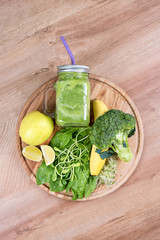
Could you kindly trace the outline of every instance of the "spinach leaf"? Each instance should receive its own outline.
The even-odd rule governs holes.
[[[50,144],[52,148],[56,147],[62,149],[66,148],[65,147],[69,142],[72,138],[72,133],[69,132],[68,134],[67,132],[65,133],[57,132],[54,137],[54,139],[53,137]]]
[[[36,178],[37,185],[42,185],[40,184],[48,183],[50,180],[52,176],[53,172],[53,166],[52,168],[50,164],[50,166],[46,166],[45,162],[44,160],[41,164],[41,166],[37,169]]]
[[[74,183],[74,180],[70,178],[70,179],[67,185],[66,190],[66,192],[67,194],[73,185]]]
[[[97,185],[98,177],[96,176],[90,176],[87,183],[85,187],[85,194],[84,192],[86,199],[89,195],[90,197],[90,195],[95,189]]]
[[[89,165],[84,166],[86,167],[79,167],[75,168],[75,172],[76,178],[77,179],[73,180],[72,185],[70,182],[70,188],[73,194],[73,198],[71,199],[76,200],[77,198],[82,199],[84,196],[85,186],[86,186],[88,178],[89,178]]]
[[[59,178],[59,179],[53,182],[51,179],[49,182],[49,187],[51,191],[58,192],[65,190],[67,183],[67,181],[63,181],[63,180]]]
[[[56,147],[61,149],[61,150],[65,149],[66,145],[69,143],[72,138],[72,134],[76,131],[77,131],[77,128],[65,128],[67,129],[62,129],[58,132],[55,134],[50,143],[50,144],[52,148]]]

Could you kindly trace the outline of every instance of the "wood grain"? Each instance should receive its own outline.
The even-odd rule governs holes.
[[[1,105],[0,112],[0,144],[1,148],[0,167],[0,239],[25,239],[29,240],[36,239],[77,239],[148,240],[159,240],[160,232],[160,149],[160,125],[159,121],[160,113],[159,107],[160,93],[160,0],[97,0],[67,1],[45,0],[34,1],[0,0],[0,36],[0,101]],[[18,117],[25,103],[31,94],[44,83],[56,76],[56,66],[64,64],[69,64],[70,60],[60,40],[60,35],[64,35],[74,54],[77,64],[89,65],[92,73],[111,80],[125,90],[135,103],[141,115],[144,127],[144,148],[140,163],[132,176],[123,186],[113,193],[100,199],[86,202],[72,202],[54,198],[32,183],[20,163],[19,155],[16,149],[16,128]]]
[[[94,99],[99,99],[103,101],[107,105],[108,109],[118,109],[131,114],[135,117],[136,121],[136,132],[134,136],[129,140],[129,144],[134,156],[130,162],[126,163],[119,160],[118,162],[116,178],[115,179],[115,183],[112,187],[108,187],[103,185],[98,186],[95,190],[90,197],[76,200],[79,201],[83,201],[96,199],[107,195],[112,192],[116,190],[125,183],[135,170],[139,162],[142,153],[143,147],[144,138],[143,129],[143,125],[138,111],[135,105],[127,94],[119,87],[115,84],[101,77],[90,74],[89,78],[91,89],[91,101]],[[22,142],[22,141],[19,135],[19,130],[21,122],[25,115],[32,111],[37,110],[43,112],[43,103],[45,90],[49,86],[53,86],[57,80],[57,76],[55,78],[49,81],[44,84],[34,92],[25,104],[21,112],[18,120],[16,133],[17,147],[18,152],[23,165],[26,171],[32,180],[36,183],[36,175],[37,169],[40,165],[40,163],[36,163],[25,158],[22,154],[22,150],[26,144]],[[67,200],[72,200],[72,194],[70,191],[67,195],[65,191],[57,193],[50,191],[48,184],[44,184],[39,186],[49,193],[57,197]],[[48,97],[48,101],[47,106],[51,109],[55,109],[55,105],[56,99],[55,91],[51,91],[53,92]],[[54,132],[52,136],[60,129],[56,124],[55,126]],[[92,111],[90,115],[93,115]]]

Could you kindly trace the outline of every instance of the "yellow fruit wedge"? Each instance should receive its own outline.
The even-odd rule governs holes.
[[[104,113],[108,111],[108,109],[106,105],[100,100],[93,100],[93,107],[94,117],[94,121],[100,116],[104,114]]]
[[[42,159],[42,153],[39,148],[38,148],[34,146],[27,146],[23,148],[22,153],[24,157],[28,159],[36,162],[40,162]]]
[[[51,147],[47,145],[42,145],[40,146],[44,157],[45,162],[47,166],[54,162],[55,158],[55,153],[52,147]]]
[[[94,145],[92,145],[92,147],[90,159],[90,171],[91,175],[99,175],[99,174],[105,163],[105,160],[102,160],[99,155],[100,154],[96,153],[96,146]],[[100,116],[104,114],[104,113],[108,111],[108,109],[104,103],[100,100],[93,100],[93,107],[94,117],[94,121]]]

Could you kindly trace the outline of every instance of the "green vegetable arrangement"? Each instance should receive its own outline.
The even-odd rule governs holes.
[[[55,161],[51,165],[47,166],[43,160],[41,165],[38,169],[36,174],[37,184],[40,185],[46,183],[48,183],[51,191],[58,192],[65,190],[67,194],[71,190],[73,194],[73,200],[80,199],[84,197],[88,197],[95,189],[97,185],[98,177],[90,175],[89,162],[90,158],[91,144],[89,136],[89,131],[90,127],[85,128],[64,128],[55,134],[51,141],[50,145],[54,149],[55,153]]]
[[[129,146],[127,138],[133,136],[135,132],[135,118],[130,114],[125,113],[119,110],[112,109],[112,110],[107,111],[106,113],[101,116],[97,118],[91,129],[90,136],[91,143],[98,147],[99,150],[97,151],[103,159],[107,156],[109,157],[116,153],[122,161],[127,162],[131,160],[133,156],[133,155]],[[105,149],[109,149],[108,151],[104,152],[100,151]]]
[[[55,161],[47,167],[44,160],[37,171],[36,177],[38,186],[47,182],[51,191],[58,192],[66,190],[67,194],[70,190],[73,195],[73,200],[86,198],[95,190],[96,186],[103,184],[110,186],[115,183],[116,172],[118,160],[118,156],[122,161],[126,162],[130,161],[133,155],[128,144],[128,138],[135,134],[135,118],[131,115],[118,110],[112,109],[103,114],[102,116],[98,117],[92,127],[81,128],[71,127],[63,128],[55,134],[50,143],[50,146],[55,150]],[[106,160],[106,163],[98,176],[91,176],[90,171],[90,156],[92,144],[94,144],[97,148],[96,152],[100,155],[101,159]]]

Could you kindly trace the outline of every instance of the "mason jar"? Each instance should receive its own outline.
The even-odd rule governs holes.
[[[56,124],[59,126],[88,126],[90,121],[90,83],[88,79],[89,73],[89,67],[81,65],[61,65],[63,66],[58,66],[58,79],[55,85],[56,93],[56,109],[55,116]]]

